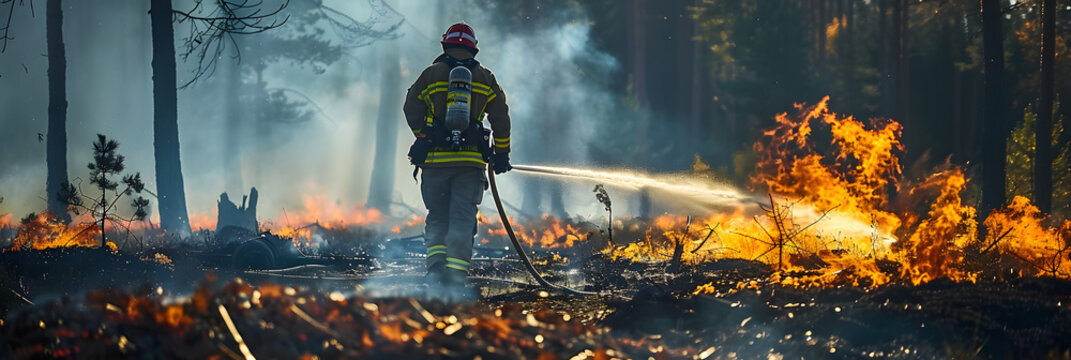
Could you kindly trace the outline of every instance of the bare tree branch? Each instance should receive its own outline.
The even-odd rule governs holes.
[[[16,4],[14,0],[7,0],[5,1],[0,1],[0,5],[7,3],[9,3],[8,13],[3,27],[0,27],[0,54],[6,51],[8,40],[13,39],[10,35],[11,22],[12,22],[14,10]]]
[[[291,3],[287,0],[271,11],[263,12],[263,1],[242,0],[238,1],[215,0],[215,7],[211,10],[204,10],[204,0],[199,0],[190,11],[171,10],[178,23],[190,22],[190,32],[184,39],[184,50],[178,55],[186,62],[192,55],[198,62],[192,78],[179,88],[185,88],[201,77],[214,73],[217,62],[226,50],[228,41],[233,47],[236,54],[231,58],[240,59],[240,52],[234,35],[250,35],[281,27],[290,19],[288,14],[280,20],[278,16]]]

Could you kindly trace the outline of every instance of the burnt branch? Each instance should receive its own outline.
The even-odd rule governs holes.
[[[400,37],[395,31],[407,21],[403,15],[381,0],[367,0],[375,15],[366,22],[361,22],[335,9],[326,6],[320,5],[317,10],[335,30],[347,48],[355,48],[369,45],[378,40],[390,40]],[[398,21],[394,22],[384,30],[376,30],[380,23],[380,18],[397,17]]]
[[[1061,275],[1060,270],[1064,260],[1065,255],[1064,254],[1071,250],[1071,243],[1068,243],[1061,249],[1055,252],[1051,257],[1047,257],[1037,260],[1032,260],[1020,255],[1014,251],[1008,249],[1006,253],[1033,267],[1041,272],[1057,278]]]
[[[794,238],[800,234],[807,230],[822,220],[831,212],[841,205],[837,205],[823,212],[823,214],[817,219],[811,223],[803,227],[791,235],[790,238]]]
[[[612,227],[613,229],[612,208],[612,202],[607,192],[602,184],[597,184],[593,190],[595,194],[596,198],[600,203],[604,205],[605,209],[608,213],[608,226],[607,230],[608,234],[608,243],[612,245],[613,243],[613,235]]]
[[[201,77],[214,72],[218,59],[222,58],[229,42],[234,50],[233,59],[240,59],[240,53],[235,36],[257,34],[283,26],[289,19],[289,15],[279,18],[281,13],[290,4],[287,0],[272,10],[265,12],[263,1],[239,0],[215,0],[213,9],[207,10],[203,0],[198,0],[190,11],[171,10],[177,23],[189,22],[190,31],[184,39],[183,51],[178,55],[186,62],[192,57],[198,62],[192,78],[179,88],[185,88]]]
[[[992,249],[1001,241],[1008,236],[1010,232],[1014,230],[1014,226],[1010,227],[1001,235],[988,246],[983,250],[979,254],[984,254],[991,250]]]
[[[720,221],[719,223],[712,227],[707,226],[709,231],[706,236],[697,247],[693,250],[692,249],[692,253],[697,253],[707,242],[711,236],[712,235],[717,235],[716,232],[717,228],[721,225]],[[720,239],[720,235],[718,235],[719,241]]]
[[[771,194],[769,194],[770,205],[759,204],[760,207],[772,221],[776,231],[776,235],[760,222],[757,217],[753,217],[754,222],[763,232],[769,240],[767,241],[744,233],[734,232],[729,233],[745,237],[771,247],[753,259],[759,259],[777,249],[778,271],[782,270],[784,262],[784,252],[786,245],[799,253],[812,253],[803,248],[795,241],[798,236],[822,220],[831,212],[841,205],[838,205],[824,211],[822,215],[817,219],[805,226],[800,227],[791,219],[790,214],[791,205],[779,206]],[[707,234],[707,238],[715,232],[717,225]],[[702,245],[694,251],[702,247]]]
[[[6,17],[4,17],[3,26],[0,26],[0,54],[6,51],[8,40],[14,40],[15,38],[11,36],[11,28],[14,12],[16,6],[24,6],[27,2],[24,0],[14,1],[16,0],[0,0],[0,6],[8,5]],[[32,17],[35,17],[35,13],[32,0],[28,2]]]
[[[9,7],[7,13],[6,20],[3,27],[0,27],[0,53],[6,51],[7,44],[9,39],[14,39],[10,35],[10,29],[14,11],[16,5],[14,0],[8,0],[6,1],[0,1],[0,5],[1,4],[9,3]]]
[[[675,239],[673,252],[671,260],[671,264],[668,270],[673,273],[679,272],[682,267],[682,259],[684,250],[684,246],[687,239],[690,228],[692,217],[688,215],[686,222],[684,232],[676,239]]]

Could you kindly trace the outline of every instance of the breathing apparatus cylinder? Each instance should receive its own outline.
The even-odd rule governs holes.
[[[449,141],[453,151],[458,151],[463,140],[460,134],[469,126],[470,116],[470,107],[472,72],[464,66],[457,66],[452,69],[449,75],[445,118],[446,126],[450,131]]]

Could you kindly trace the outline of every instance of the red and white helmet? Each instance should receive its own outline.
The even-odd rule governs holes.
[[[451,25],[443,35],[441,44],[455,44],[462,45],[477,49],[477,44],[478,42],[473,31],[472,27],[465,23],[462,22]]]

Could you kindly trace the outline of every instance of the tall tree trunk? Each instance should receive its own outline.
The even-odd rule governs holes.
[[[1042,37],[1041,62],[1041,89],[1038,103],[1035,138],[1036,150],[1034,180],[1034,194],[1035,202],[1040,210],[1047,213],[1051,211],[1053,197],[1052,166],[1054,156],[1052,144],[1053,123],[1054,71],[1054,44],[1056,0],[1042,0]]]
[[[402,119],[398,111],[402,108],[401,99],[404,93],[401,89],[401,72],[397,42],[386,45],[390,47],[384,54],[380,72],[381,78],[379,107],[378,111],[379,115],[375,131],[375,152],[367,205],[388,214],[392,200],[395,170],[395,165],[398,160],[396,154],[398,131],[398,124]]]
[[[855,0],[847,0],[845,7],[846,12],[844,33],[846,53],[842,55],[847,57],[846,83],[848,84],[847,91],[847,107],[850,113],[855,114],[855,93],[857,90],[855,78],[855,62],[856,58],[854,41],[855,11]]]
[[[561,182],[552,182],[548,185],[548,189],[550,212],[552,215],[560,219],[567,219],[569,216],[565,207],[563,195],[564,191],[564,188]]]
[[[524,181],[524,195],[521,204],[521,209],[523,213],[530,215],[537,216],[543,212],[541,209],[542,201],[542,197],[544,186],[544,180],[540,179],[537,177],[530,177]]]
[[[245,134],[242,131],[243,117],[242,83],[241,73],[242,63],[234,62],[227,68],[224,89],[226,89],[224,107],[225,118],[223,119],[224,127],[221,138],[222,160],[224,178],[224,188],[228,191],[238,191],[244,193],[244,187],[242,173],[241,151]]]
[[[629,19],[627,24],[629,40],[629,49],[631,54],[628,59],[631,64],[629,72],[631,76],[632,94],[635,98],[637,106],[642,107],[648,103],[648,89],[646,57],[647,48],[646,43],[648,32],[646,21],[645,0],[633,0],[629,8]],[[651,129],[651,122],[646,116],[633,116],[631,120],[637,122],[633,140],[641,149],[650,145],[647,135]],[[644,163],[650,161],[649,157],[644,156],[637,162]]]
[[[816,72],[820,79],[824,77],[826,68],[827,46],[827,38],[826,29],[829,22],[829,17],[828,4],[827,0],[817,0],[815,3],[817,7],[816,12],[817,18],[815,22],[817,46],[816,47],[816,60],[815,64]]]
[[[892,117],[894,105],[894,88],[892,79],[894,74],[894,59],[895,53],[893,49],[896,43],[895,35],[890,35],[891,32],[895,33],[895,29],[891,29],[890,23],[892,19],[889,15],[890,4],[899,0],[877,0],[878,8],[879,38],[882,42],[881,45],[879,70],[881,73],[879,84],[881,94],[880,98],[879,115],[886,117]]]
[[[150,14],[152,34],[153,56],[151,63],[153,72],[154,122],[154,149],[159,213],[162,228],[169,233],[184,236],[190,234],[180,159],[177,117],[177,92],[176,65],[171,0],[152,0]]]
[[[918,129],[913,129],[909,120],[909,71],[908,26],[909,12],[907,0],[896,0],[894,11],[895,30],[894,34],[895,42],[895,100],[894,118],[904,126],[905,147],[909,148],[913,137],[908,135]]]
[[[631,55],[629,59],[631,62],[631,70],[633,90],[637,100],[641,105],[647,102],[647,89],[645,52],[646,50],[645,41],[648,34],[645,28],[645,17],[646,13],[643,0],[633,0],[630,10],[629,33]]]
[[[704,105],[709,97],[704,91],[703,84],[710,80],[707,76],[707,67],[703,66],[704,55],[704,49],[696,38],[702,30],[698,21],[688,17],[686,21],[690,30],[690,36],[688,37],[691,60],[690,78],[691,82],[690,99],[691,110],[689,115],[690,123],[689,129],[691,134],[692,147],[697,150],[705,147],[702,134],[707,134],[704,119]],[[731,155],[719,161],[728,167],[731,162]],[[691,5],[697,7],[702,4],[697,0]],[[729,155],[727,151],[719,151],[719,153]],[[718,139],[719,143],[724,143],[722,139]]]
[[[1006,143],[1008,129],[1003,118],[1004,110],[1002,92],[1002,79],[1004,67],[1002,32],[1001,0],[981,0],[984,66],[984,98],[980,121],[983,129],[982,166],[982,197],[980,218],[984,219],[991,211],[1003,205],[1005,198],[1005,179]]]
[[[964,163],[968,161],[973,161],[973,158],[967,153],[968,149],[965,144],[969,134],[964,125],[963,106],[963,72],[955,65],[963,61],[963,54],[964,42],[962,16],[956,16],[951,23],[950,36],[952,37],[951,44],[952,57],[950,66],[951,72],[952,104],[952,121],[953,151],[960,159],[956,162]]]
[[[66,115],[67,110],[66,87],[66,68],[65,47],[63,41],[62,27],[63,21],[62,4],[61,0],[48,0],[46,12],[46,35],[48,58],[49,103],[48,108],[48,129],[46,149],[46,157],[47,173],[46,186],[48,210],[64,222],[70,222],[70,217],[67,210],[66,202],[62,200],[62,192],[68,181],[67,154]]]

